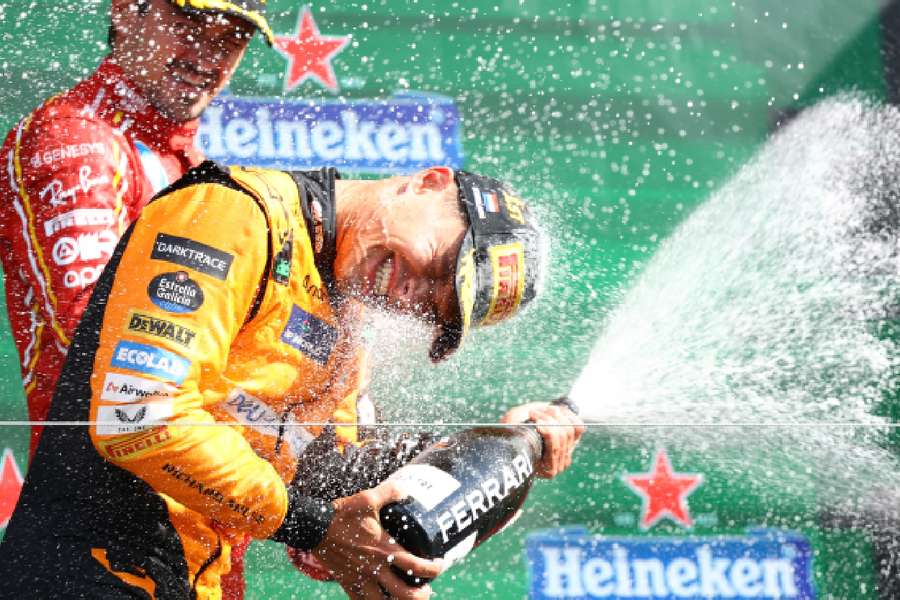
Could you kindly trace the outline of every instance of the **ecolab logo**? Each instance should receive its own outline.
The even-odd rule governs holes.
[[[703,598],[708,600],[779,599],[811,600],[815,598],[811,563],[812,552],[808,541],[796,534],[781,532],[767,532],[761,535],[693,538],[608,538],[557,532],[551,534],[537,534],[528,540],[527,549],[531,578],[531,598],[631,598],[654,599]]]
[[[226,164],[286,169],[315,168],[324,164],[360,171],[412,171],[439,163],[461,168],[462,158],[458,111],[450,99],[420,98],[398,98],[382,102],[368,101],[326,103],[227,97],[214,103],[204,112],[198,134],[202,151],[210,158]]]

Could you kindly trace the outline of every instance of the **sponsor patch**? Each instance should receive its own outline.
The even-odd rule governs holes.
[[[211,276],[224,281],[229,273],[234,256],[205,244],[190,239],[163,233],[159,233],[156,237],[151,255],[152,259],[173,263]]]
[[[197,332],[187,327],[159,317],[136,311],[130,311],[129,316],[127,330],[140,335],[162,339],[173,342],[187,348],[191,348]]]
[[[334,328],[318,318],[308,313],[299,307],[294,305],[289,319],[282,333],[281,341],[296,349],[321,364],[326,364],[338,337],[338,331]]]
[[[251,395],[239,388],[235,388],[229,393],[224,408],[235,420],[244,425],[251,427],[260,434],[275,438],[282,437],[288,444],[294,457],[298,457],[314,437],[306,428],[296,425],[293,416],[289,415],[283,420],[280,414],[263,401]]]
[[[493,286],[490,305],[486,315],[481,322],[486,325],[498,322],[514,313],[520,304],[524,290],[525,280],[524,267],[524,246],[519,242],[508,244],[489,247],[488,251],[491,263]]]
[[[513,221],[521,225],[525,224],[524,214],[526,209],[523,201],[519,197],[508,194],[504,194],[504,202],[508,216]]]
[[[187,375],[191,361],[167,350],[153,346],[123,340],[118,343],[115,349],[111,363],[113,367],[134,371],[155,376],[178,384],[182,383]]]
[[[129,458],[136,458],[145,454],[150,450],[166,445],[172,441],[173,437],[167,426],[159,427],[153,428],[140,435],[132,436],[125,440],[106,443],[101,445],[105,452],[110,456],[117,459]]]
[[[169,312],[178,313],[188,313],[196,310],[204,303],[204,293],[198,284],[190,278],[185,271],[161,273],[152,279],[147,290],[148,296],[155,305]]]
[[[82,165],[78,171],[78,180],[76,184],[68,188],[63,187],[65,186],[64,181],[57,179],[53,180],[39,192],[39,196],[42,202],[45,201],[54,206],[59,206],[74,201],[79,194],[85,195],[97,186],[109,183],[109,178],[105,174],[98,177],[93,177],[92,169],[90,165]]]
[[[288,285],[290,277],[292,260],[293,239],[293,235],[291,232],[285,239],[280,250],[275,257],[273,263],[273,280],[277,283],[284,285]]]
[[[103,266],[92,266],[88,265],[83,267],[69,270],[64,273],[63,279],[65,287],[70,289],[77,288],[83,289],[88,286],[96,282],[103,270]]]
[[[723,536],[666,538],[589,536],[582,527],[532,534],[525,543],[530,583],[528,597],[533,599],[592,598],[632,598],[644,600],[666,600],[682,598],[702,598],[708,600],[788,599],[811,600],[816,598],[812,565],[813,555],[809,541],[800,535],[789,531],[764,530],[745,536]]]
[[[111,226],[115,224],[115,215],[113,209],[77,209],[63,213],[44,222],[44,230],[47,237],[51,236],[66,229],[76,227],[103,226]]]
[[[166,422],[174,413],[174,403],[170,400],[145,403],[133,404],[126,404],[115,406],[100,406],[98,410],[96,430],[98,435],[113,435],[140,432],[151,426]]]
[[[170,396],[176,389],[168,383],[117,373],[107,373],[104,381],[100,399],[105,401],[118,402],[136,402],[151,396]]]
[[[90,155],[103,155],[107,152],[104,144],[100,142],[93,142],[91,143],[84,143],[61,146],[56,148],[35,153],[30,160],[31,167],[37,168],[43,165],[49,166],[58,161],[74,158],[78,158]]]
[[[118,242],[118,236],[112,231],[106,230],[99,232],[93,232],[80,234],[75,237],[64,236],[57,239],[52,248],[52,256],[54,263],[60,266],[69,265],[76,261],[93,261],[111,257]]]

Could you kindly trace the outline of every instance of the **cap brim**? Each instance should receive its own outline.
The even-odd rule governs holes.
[[[474,258],[474,245],[470,226],[463,238],[456,260],[455,283],[455,291],[458,310],[456,322],[439,323],[437,334],[433,341],[429,356],[433,362],[438,362],[447,358],[460,347],[471,326],[473,309],[474,309],[477,271]]]
[[[242,19],[248,22],[256,28],[264,37],[268,45],[273,46],[275,41],[274,33],[271,29],[265,17],[257,11],[247,9],[226,0],[171,0],[178,6],[184,10],[203,12],[216,12],[233,15]]]

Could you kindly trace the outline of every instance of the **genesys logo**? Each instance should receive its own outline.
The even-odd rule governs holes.
[[[812,566],[812,550],[808,541],[796,533],[766,530],[743,536],[729,536],[674,538],[642,538],[589,536],[584,530],[575,529],[534,534],[525,542],[530,580],[530,599],[588,598],[639,598],[645,600],[665,600],[685,598],[711,600],[787,599],[810,600],[816,598]]]
[[[376,172],[412,172],[438,163],[460,169],[463,159],[458,109],[449,98],[409,96],[389,100],[315,103],[277,99],[220,97],[203,114],[198,134],[202,151],[210,158],[223,163],[282,169],[310,169],[326,164],[355,171]]]
[[[123,340],[118,343],[115,349],[111,363],[113,367],[134,371],[155,376],[161,379],[179,384],[183,382],[191,365],[191,361],[167,350],[153,346]]]

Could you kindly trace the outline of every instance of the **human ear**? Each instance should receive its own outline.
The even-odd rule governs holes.
[[[419,192],[428,190],[437,191],[442,191],[454,182],[453,169],[441,166],[442,167],[432,167],[419,172],[414,175],[411,182],[414,191]]]

